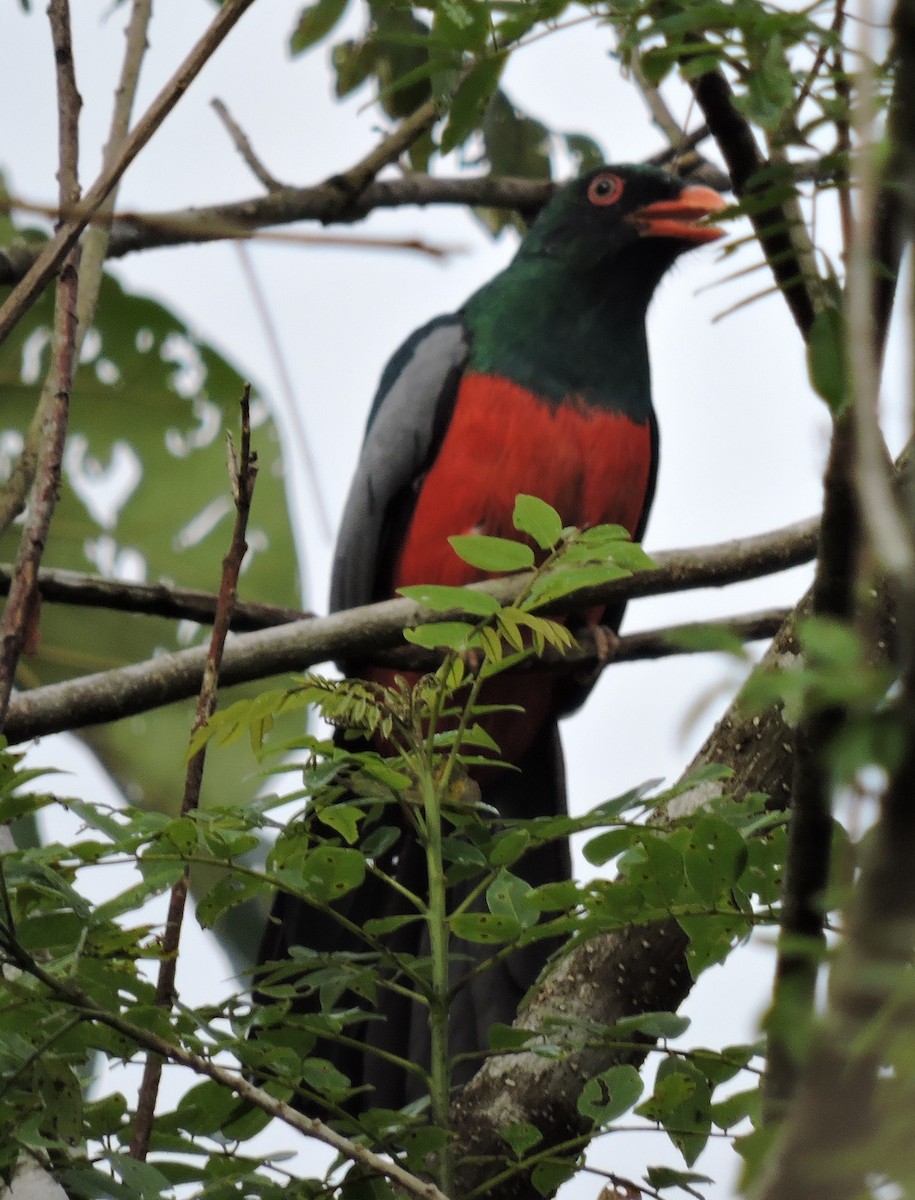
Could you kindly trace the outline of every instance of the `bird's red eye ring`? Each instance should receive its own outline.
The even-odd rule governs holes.
[[[617,175],[611,172],[601,172],[590,183],[587,194],[590,202],[599,206],[608,206],[616,203],[622,194],[624,187],[623,180]]]

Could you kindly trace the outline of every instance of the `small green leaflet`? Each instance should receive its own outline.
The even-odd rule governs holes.
[[[514,527],[521,533],[528,534],[544,550],[551,550],[561,540],[563,527],[559,514],[548,504],[537,497],[521,493],[516,498],[513,516]]]
[[[404,640],[428,649],[446,648],[460,650],[464,648],[468,639],[473,632],[473,627],[465,622],[443,622],[430,625],[424,625],[414,630],[403,629]]]
[[[499,573],[506,573],[533,568],[535,564],[534,553],[530,547],[522,543],[503,538],[484,535],[455,535],[448,539],[457,556],[470,565],[483,570]]]
[[[400,594],[413,600],[427,608],[437,612],[459,611],[474,615],[489,616],[500,610],[499,602],[493,597],[486,594],[469,588],[439,585],[415,585],[397,589]]]

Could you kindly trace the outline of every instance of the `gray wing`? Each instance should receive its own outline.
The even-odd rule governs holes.
[[[438,318],[414,333],[399,349],[385,368],[370,414],[362,452],[344,510],[337,541],[331,581],[330,610],[337,611],[385,598],[387,577],[415,503],[418,485],[434,458],[449,423],[461,375],[468,356],[468,337],[461,315],[455,314]]]

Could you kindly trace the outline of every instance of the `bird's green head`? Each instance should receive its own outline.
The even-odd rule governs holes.
[[[722,231],[704,220],[727,206],[723,198],[709,187],[686,185],[665,170],[645,165],[601,166],[560,189],[539,216],[519,248],[518,261],[554,261],[568,271],[594,277],[595,282],[606,279],[609,269],[615,273],[629,264],[652,289],[679,254],[695,246],[722,237]]]

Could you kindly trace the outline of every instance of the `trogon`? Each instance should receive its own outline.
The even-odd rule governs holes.
[[[517,493],[533,494],[553,505],[567,525],[619,524],[640,540],[652,501],[658,464],[658,432],[652,404],[645,318],[654,289],[680,253],[722,236],[706,219],[726,206],[720,194],[704,186],[688,186],[654,166],[601,166],[559,190],[527,233],[510,265],[452,314],[436,318],[408,338],[384,369],[340,528],[332,575],[331,608],[341,610],[391,597],[399,587],[415,584],[466,584],[484,576],[454,555],[447,538],[460,533],[516,536],[511,517]],[[545,673],[501,678],[486,699],[522,705],[524,712],[501,718],[496,737],[512,771],[481,770],[482,799],[503,818],[550,816],[566,812],[564,774],[556,720],[581,702],[589,684]],[[423,1094],[422,1077],[398,1068],[389,1055],[429,1068],[427,1011],[392,988],[380,987],[374,1007],[349,993],[338,1004],[371,1008],[364,1023],[348,1026],[346,1045],[321,1038],[311,1051],[346,1074],[357,1091],[345,1107],[352,1114],[370,1106],[398,1108]],[[540,942],[510,954],[488,972],[471,972],[475,950],[463,943],[466,985],[457,989],[451,1015],[451,1051],[463,1057],[454,1072],[459,1084],[474,1073],[494,1021],[509,1023],[543,966],[549,948]],[[296,945],[327,954],[365,952],[365,945],[333,918],[286,894],[278,894],[263,938],[260,965],[285,959]],[[398,840],[376,864],[416,894],[425,888],[425,858],[406,819]],[[337,906],[352,924],[402,911],[395,891],[372,878]],[[512,869],[534,886],[570,876],[568,846],[552,844],[522,858]],[[391,935],[395,950],[426,954],[422,922],[411,922]],[[292,1007],[301,1014],[318,1010],[318,995],[305,988]],[[384,673],[363,662],[344,664],[348,673],[383,680]],[[319,1115],[335,1115],[303,1091],[297,1106]],[[622,606],[585,618],[617,628]]]

